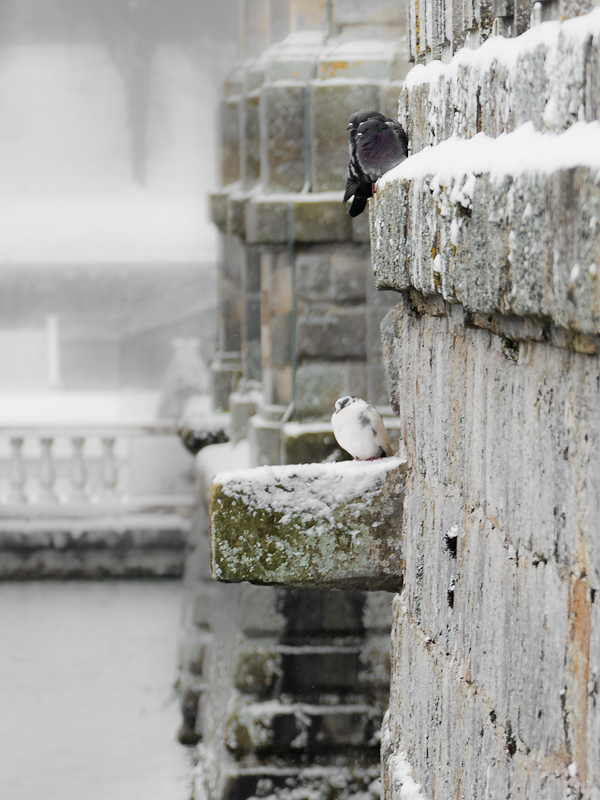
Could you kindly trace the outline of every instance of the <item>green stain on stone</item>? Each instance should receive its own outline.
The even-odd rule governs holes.
[[[258,508],[247,488],[243,493],[234,485],[213,484],[211,497],[212,561],[213,578],[226,582],[246,581],[267,585],[319,587],[323,588],[389,590],[398,591],[402,583],[402,511],[404,492],[404,464],[400,469],[392,470],[383,484],[374,491],[348,501],[335,503],[328,516],[314,516],[294,507],[294,485],[273,484],[275,489],[289,491],[289,504],[282,510],[281,490],[277,495],[276,508]]]

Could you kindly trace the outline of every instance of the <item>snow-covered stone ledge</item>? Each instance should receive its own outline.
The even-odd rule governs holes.
[[[530,121],[537,130],[561,132],[576,122],[597,120],[600,95],[600,6],[589,13],[562,22],[550,21],[536,25],[521,35],[508,39],[494,35],[475,50],[464,46],[447,64],[434,60],[426,65],[417,65],[409,73],[400,96],[399,117],[409,136],[412,154],[454,136],[469,138],[480,132],[494,137],[514,130]]]
[[[255,584],[338,589],[382,590],[398,591],[403,583],[402,528],[406,461],[398,456],[373,462],[352,462],[275,466],[219,474],[214,479],[211,495],[211,527],[212,573],[215,579],[226,582],[248,581]]]
[[[413,288],[426,295],[462,304],[475,325],[495,327],[488,315],[528,318],[524,338],[550,341],[592,353],[600,352],[600,289],[598,281],[600,257],[600,122],[577,122],[562,134],[536,132],[532,123],[526,123],[513,132],[493,138],[481,132],[468,140],[454,136],[409,158],[385,176],[371,205],[371,247],[377,287],[405,291]],[[581,337],[575,340],[561,335],[561,331]]]

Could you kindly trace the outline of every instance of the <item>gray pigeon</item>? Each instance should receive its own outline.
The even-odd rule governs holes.
[[[332,426],[334,435],[339,445],[357,460],[373,460],[393,455],[393,450],[388,432],[385,427],[382,417],[376,408],[365,401],[355,396],[347,396],[338,399],[335,404],[335,411],[332,416]]]
[[[355,217],[363,211],[368,200],[372,195],[372,182],[365,180],[357,158],[356,149],[356,133],[360,124],[370,119],[379,119],[384,121],[388,118],[376,110],[354,112],[350,117],[347,128],[349,132],[349,157],[348,174],[343,203],[347,202],[350,198],[354,197],[349,213],[351,217]]]
[[[374,184],[382,175],[407,158],[408,152],[407,136],[401,125],[396,121],[385,117],[377,112],[358,112],[349,119],[356,117],[355,126],[351,131],[349,144],[350,152],[350,163],[348,169],[348,178],[344,200],[345,202],[354,192],[354,200],[350,209],[350,216],[356,216],[363,211],[368,199],[373,193]],[[360,119],[366,114],[366,119]]]

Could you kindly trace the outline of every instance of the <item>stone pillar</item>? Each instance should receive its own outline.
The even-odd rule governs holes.
[[[261,258],[261,350],[264,400],[267,405],[287,406],[292,400],[292,332],[293,278],[288,249],[264,249]]]
[[[372,293],[366,293],[370,276],[366,216],[351,221],[341,203],[348,161],[346,124],[350,114],[360,108],[381,108],[395,116],[401,78],[406,70],[402,46],[398,41],[404,27],[398,4],[383,1],[367,9],[350,2],[290,3],[289,10],[290,36],[268,48],[261,58],[243,65],[241,129],[241,184],[225,189],[218,202],[213,202],[214,219],[245,248],[254,246],[261,255],[261,340],[263,396],[271,411],[263,413],[270,432],[275,407],[285,408],[294,400],[295,420],[328,420],[336,397],[348,393],[384,400],[375,334],[367,341],[367,329],[373,331],[382,315]],[[307,297],[297,287],[310,271],[324,274],[308,279],[312,284]],[[259,453],[254,462],[277,457]],[[375,383],[369,389],[368,371]],[[242,342],[241,353],[251,349]]]

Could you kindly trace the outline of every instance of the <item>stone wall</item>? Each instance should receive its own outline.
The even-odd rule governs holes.
[[[221,107],[221,189],[211,197],[212,218],[221,233],[221,260],[219,268],[219,350],[213,364],[213,408],[230,411],[230,443],[203,450],[197,462],[201,488],[193,531],[193,550],[186,568],[188,606],[182,664],[182,741],[198,743],[199,763],[194,797],[214,800],[268,796],[335,800],[379,798],[379,730],[389,691],[390,593],[216,585],[209,576],[207,492],[218,463],[220,469],[344,458],[333,437],[329,422],[337,397],[354,393],[388,408],[378,326],[395,299],[393,292],[376,293],[372,282],[367,214],[353,221],[342,204],[348,158],[347,127],[349,116],[359,108],[378,108],[395,115],[403,75],[406,71],[403,5],[395,0],[315,2],[245,0],[240,6],[240,60],[225,82]],[[390,580],[372,584],[378,588],[392,585]]]
[[[467,798],[596,798],[600,796],[599,713],[597,703],[600,621],[596,600],[600,576],[597,539],[599,459],[598,268],[600,264],[597,71],[600,16],[597,10],[563,23],[539,21],[590,10],[565,4],[503,9],[495,3],[495,21],[484,30],[484,7],[467,48],[448,60],[460,39],[454,24],[450,50],[435,50],[435,25],[457,19],[436,5],[422,30],[430,43],[428,50],[412,28],[411,53],[416,61],[445,58],[409,72],[400,100],[399,117],[408,129],[413,157],[389,176],[371,207],[371,244],[377,284],[398,290],[399,302],[382,323],[388,392],[399,417],[409,462],[403,525],[404,589],[394,600],[391,697],[382,753],[386,797]],[[499,31],[522,35],[512,40],[493,37]],[[412,3],[408,19],[419,19],[419,4]]]

